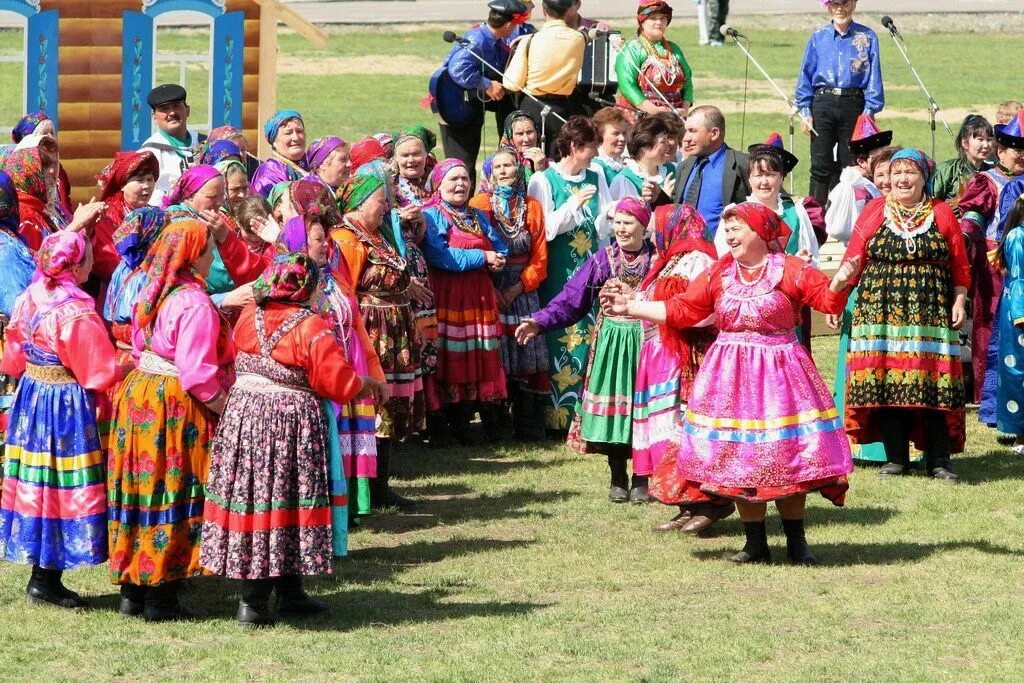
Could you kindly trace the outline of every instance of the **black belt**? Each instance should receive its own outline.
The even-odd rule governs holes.
[[[820,87],[815,90],[815,94],[823,93],[843,97],[864,95],[863,89],[853,88],[823,87]]]
[[[540,95],[536,95],[537,99],[542,100],[562,101],[566,101],[570,99],[573,95],[565,95],[545,94]]]

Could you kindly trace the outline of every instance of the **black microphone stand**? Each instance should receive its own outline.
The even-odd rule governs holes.
[[[940,107],[927,88],[916,69],[903,42],[902,36],[895,30],[895,26],[889,26],[889,33],[910,69],[928,103],[932,147],[931,148],[931,157],[935,159],[936,149],[936,120]],[[939,117],[951,138],[954,134],[943,117]]]
[[[524,95],[529,98],[541,107],[541,134],[540,138],[541,144],[541,148],[545,150],[546,134],[546,119],[547,115],[552,115],[564,124],[567,120],[556,112],[554,112],[550,106],[542,102],[523,88],[520,92]],[[462,38],[453,36],[451,40],[447,40],[448,36],[444,35],[445,42],[452,42],[457,43],[480,62],[501,76],[504,81],[505,76],[504,72],[490,63],[480,55],[473,51],[468,41]]]
[[[740,34],[730,31],[730,35],[733,39],[735,43],[743,52],[751,63],[760,71],[763,76],[774,89],[782,100],[786,103],[790,110],[788,115],[790,151],[795,150],[795,130],[794,117],[800,113],[796,104],[781,88],[762,66],[752,55],[748,49],[740,41]],[[791,175],[790,188],[792,194],[795,180]],[[811,131],[815,136],[818,133],[811,126]]]

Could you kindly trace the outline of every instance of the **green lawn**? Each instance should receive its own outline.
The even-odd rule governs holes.
[[[599,458],[578,456],[559,444],[536,449],[496,444],[437,453],[413,443],[401,452],[399,490],[424,502],[416,514],[375,516],[351,536],[352,553],[332,578],[310,582],[313,590],[333,606],[329,616],[255,633],[239,631],[233,621],[236,594],[226,580],[197,580],[186,599],[204,614],[200,622],[153,626],[115,616],[117,598],[102,567],[68,574],[67,583],[89,597],[93,610],[74,614],[24,606],[25,567],[0,563],[0,679],[128,679],[132,680],[225,679],[421,681],[606,680],[1015,680],[1024,672],[1020,635],[1024,630],[1024,528],[1022,464],[969,415],[969,453],[957,458],[960,486],[941,485],[919,476],[883,482],[869,466],[854,472],[845,510],[811,500],[808,535],[821,567],[733,567],[719,558],[741,546],[741,525],[732,517],[705,538],[654,535],[647,530],[672,512],[663,506],[613,506],[606,501],[607,468]],[[316,51],[294,34],[283,35],[278,102],[304,111],[311,135],[339,133],[348,138],[432,119],[419,105],[430,64],[442,60],[441,28],[389,34],[386,53],[369,66],[352,59],[383,50],[380,31],[335,31],[327,51]],[[931,33],[912,42],[923,73],[941,104],[991,113],[999,100],[1021,95],[1019,72],[1008,68],[975,74],[994,38],[984,33]],[[694,26],[672,25],[695,70],[699,100],[741,102],[743,63],[737,49],[697,49]],[[926,145],[927,125],[905,114],[918,105],[909,74],[883,41],[890,103],[882,122],[897,129],[897,142]],[[757,55],[790,88],[805,37],[805,29],[784,30],[781,20],[769,20],[757,34]],[[747,144],[785,125],[763,87],[748,104]],[[834,373],[836,338],[815,340],[815,355],[828,383]],[[20,51],[21,43],[0,30],[0,54]],[[773,549],[785,553],[775,513],[769,519]],[[185,35],[171,49],[193,51],[203,38]],[[739,146],[739,115],[730,115],[729,139]],[[10,99],[3,98],[0,121],[13,121]],[[7,71],[0,69],[0,83],[15,88]]]

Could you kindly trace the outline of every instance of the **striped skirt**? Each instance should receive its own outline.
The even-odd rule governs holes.
[[[260,579],[289,575],[328,574],[332,569],[332,524],[327,462],[329,439],[320,401],[313,393],[286,388],[268,380],[250,386],[249,375],[242,375],[230,392],[212,445],[210,474],[207,482],[200,561],[205,570],[234,579]]]
[[[216,416],[187,392],[175,376],[137,369],[128,375],[114,405],[116,426],[111,436],[107,474],[110,566],[110,577],[113,582],[152,586],[201,574],[200,549],[204,503],[204,489],[209,467],[210,451],[216,427]]]
[[[10,414],[10,427],[6,449],[6,469],[0,506],[0,556],[9,561],[60,570],[99,564],[107,559],[106,509],[104,483],[104,460],[99,441],[91,397],[62,365],[30,365],[15,394]]]
[[[501,358],[499,340],[497,303],[493,285],[485,269],[460,273],[452,273],[436,270],[432,271],[431,278],[437,304],[439,367],[437,378],[441,401],[445,403],[456,403],[464,401],[494,402],[507,399],[506,379]]]
[[[637,370],[632,412],[633,422],[633,472],[638,475],[650,475],[661,461],[668,447],[677,439],[682,419],[682,409],[685,405],[680,388],[680,371],[678,359],[662,342],[655,328],[642,345]]]

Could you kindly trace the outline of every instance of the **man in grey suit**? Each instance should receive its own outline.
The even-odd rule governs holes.
[[[747,174],[747,154],[730,148],[725,142],[725,118],[717,106],[701,105],[691,110],[686,120],[682,146],[686,158],[677,170],[674,197],[670,199],[652,183],[645,184],[643,197],[654,206],[670,203],[686,203],[694,206],[704,218],[713,234],[716,230],[722,213],[726,205],[745,201],[750,192]]]

